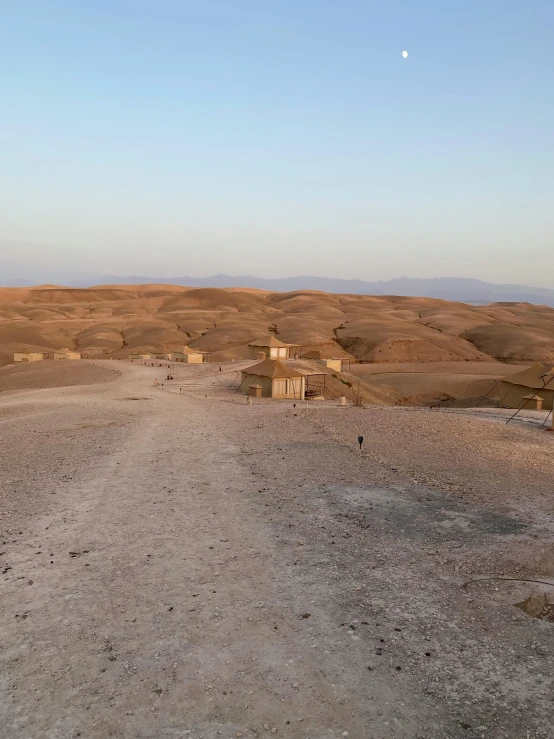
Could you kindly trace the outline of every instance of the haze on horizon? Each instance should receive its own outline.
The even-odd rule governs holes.
[[[0,45],[2,115],[0,119],[0,277],[44,281],[102,275],[202,276],[220,273],[281,277],[301,274],[370,280],[410,277],[456,276],[553,288],[554,102],[551,92],[554,68],[549,36],[554,20],[554,5],[548,0],[449,3],[433,0],[393,2],[310,0],[263,4],[250,1],[124,0],[115,4],[110,0],[25,0],[3,6]]]

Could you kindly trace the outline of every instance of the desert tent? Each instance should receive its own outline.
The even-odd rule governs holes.
[[[526,408],[526,395],[537,395],[543,399],[542,409],[552,410],[554,399],[554,369],[543,364],[537,363],[519,372],[509,375],[503,379],[500,385],[500,405],[511,408]]]
[[[278,398],[287,398],[303,400],[305,396],[305,377],[299,370],[290,368],[278,360],[266,359],[259,363],[247,368],[242,371],[241,392],[248,394],[252,385],[262,386],[261,396],[265,397]]]
[[[43,353],[35,352],[14,352],[14,362],[29,362],[40,361],[44,359]]]
[[[204,356],[202,352],[195,351],[187,346],[182,346],[179,350],[170,353],[168,356],[171,360],[180,362],[189,363],[202,363],[204,359]]]
[[[251,358],[259,358],[259,355],[263,353],[267,359],[277,360],[275,359],[286,360],[290,358],[290,351],[292,346],[281,341],[274,335],[270,335],[261,338],[248,344],[249,350],[249,354]]]
[[[67,348],[62,348],[64,349],[58,350],[53,352],[53,360],[80,360],[82,355],[78,352],[71,350]]]

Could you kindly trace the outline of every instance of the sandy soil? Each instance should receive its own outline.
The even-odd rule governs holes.
[[[271,735],[308,738],[412,739],[552,737],[554,625],[528,616],[513,605],[537,590],[550,594],[554,587],[500,580],[463,584],[482,575],[526,577],[554,581],[554,519],[552,511],[553,436],[531,428],[506,426],[462,413],[402,409],[340,409],[330,404],[294,409],[291,402],[248,404],[225,387],[231,380],[201,368],[182,368],[192,379],[187,389],[152,387],[160,369],[120,362],[122,378],[114,383],[10,393],[0,398],[2,517],[1,556],[3,594],[0,603],[0,738],[187,737],[209,739]],[[356,446],[359,433],[365,435],[362,453]]]
[[[98,367],[87,361],[64,361],[44,360],[39,362],[11,364],[0,368],[0,392],[28,389],[39,389],[72,386],[88,385],[113,381],[119,376],[119,368],[116,363],[107,364],[103,367]]]

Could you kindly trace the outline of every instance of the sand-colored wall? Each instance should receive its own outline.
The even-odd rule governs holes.
[[[203,355],[200,353],[193,353],[191,354],[179,352],[168,353],[167,356],[170,360],[185,363],[194,363],[194,364],[203,362]]]
[[[26,353],[14,352],[14,362],[29,362],[40,361],[44,359],[43,354],[41,353]]]
[[[535,389],[530,390],[528,387],[502,382],[500,386],[500,395],[501,405],[512,408],[519,408],[525,405],[524,396],[532,393],[537,395],[543,399],[543,409],[548,410],[553,410],[554,394],[554,390],[546,389],[545,390]]]
[[[191,363],[195,364],[204,362],[203,361],[203,355],[199,353],[196,353],[192,354],[184,354],[183,357],[182,361],[186,363]]]
[[[323,366],[338,372],[342,371],[342,360],[338,359],[323,359],[319,361]]]

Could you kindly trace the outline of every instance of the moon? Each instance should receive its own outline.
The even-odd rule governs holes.
[[[402,56],[405,60],[408,56],[408,53],[405,49],[403,52],[402,50]]]

